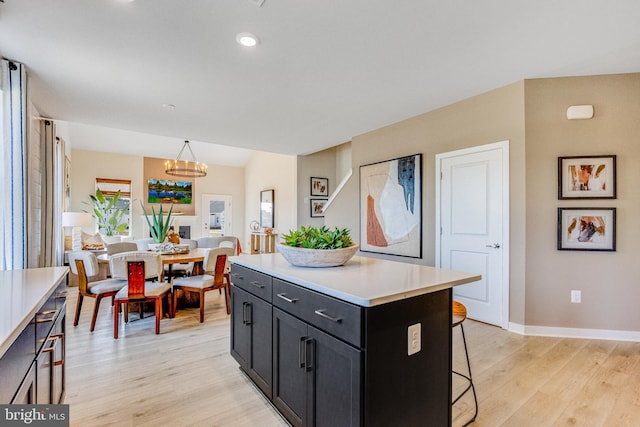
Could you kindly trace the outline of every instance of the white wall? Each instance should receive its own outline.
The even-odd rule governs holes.
[[[243,243],[243,250],[248,252],[250,248],[248,224],[254,220],[259,221],[259,213],[260,191],[274,189],[275,220],[275,229],[280,234],[286,233],[290,230],[297,228],[297,158],[293,156],[261,152],[254,152],[250,158],[245,169],[245,227],[243,231],[244,238]]]

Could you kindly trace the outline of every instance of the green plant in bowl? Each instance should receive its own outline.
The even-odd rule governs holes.
[[[173,206],[173,204],[170,208],[167,214],[166,220],[163,220],[163,209],[161,204],[157,216],[153,205],[152,208],[152,215],[153,223],[151,222],[142,202],[141,201],[141,205],[147,221],[151,235],[153,239],[154,243],[159,244],[164,242],[167,236],[171,223],[171,217]]]
[[[341,229],[336,227],[332,230],[325,226],[319,227],[306,227],[302,226],[299,230],[290,230],[289,233],[282,236],[286,245],[296,247],[311,249],[317,249],[324,250],[345,248],[351,246],[353,243],[350,236],[350,231],[346,228]]]
[[[277,245],[279,253],[291,264],[298,267],[336,267],[345,264],[359,250],[359,245],[352,241],[349,230],[336,228],[332,230],[325,226],[319,227],[303,227],[299,230],[290,230],[288,234],[283,235],[283,243]]]

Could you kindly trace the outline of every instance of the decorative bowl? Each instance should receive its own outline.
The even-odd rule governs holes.
[[[319,249],[310,249],[279,244],[276,245],[278,250],[287,261],[294,266],[307,267],[333,267],[343,265],[353,257],[359,248],[359,244],[356,243],[346,248],[323,250]]]

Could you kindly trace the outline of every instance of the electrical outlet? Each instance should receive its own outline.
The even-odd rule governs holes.
[[[581,303],[581,291],[579,290],[572,290],[571,293],[571,303]]]
[[[417,323],[408,327],[407,343],[408,347],[407,346],[408,355],[411,355],[417,353],[421,350],[421,324]]]

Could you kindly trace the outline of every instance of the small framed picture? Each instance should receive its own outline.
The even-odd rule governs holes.
[[[310,196],[323,196],[328,197],[329,193],[328,188],[328,178],[310,177]]]
[[[324,209],[326,204],[328,200],[326,199],[310,199],[310,216],[313,217],[324,217]]]
[[[616,251],[616,208],[558,208],[557,239],[557,250],[606,251]]]
[[[558,157],[558,199],[616,199],[616,155],[602,155],[600,156],[584,156],[562,157]]]

